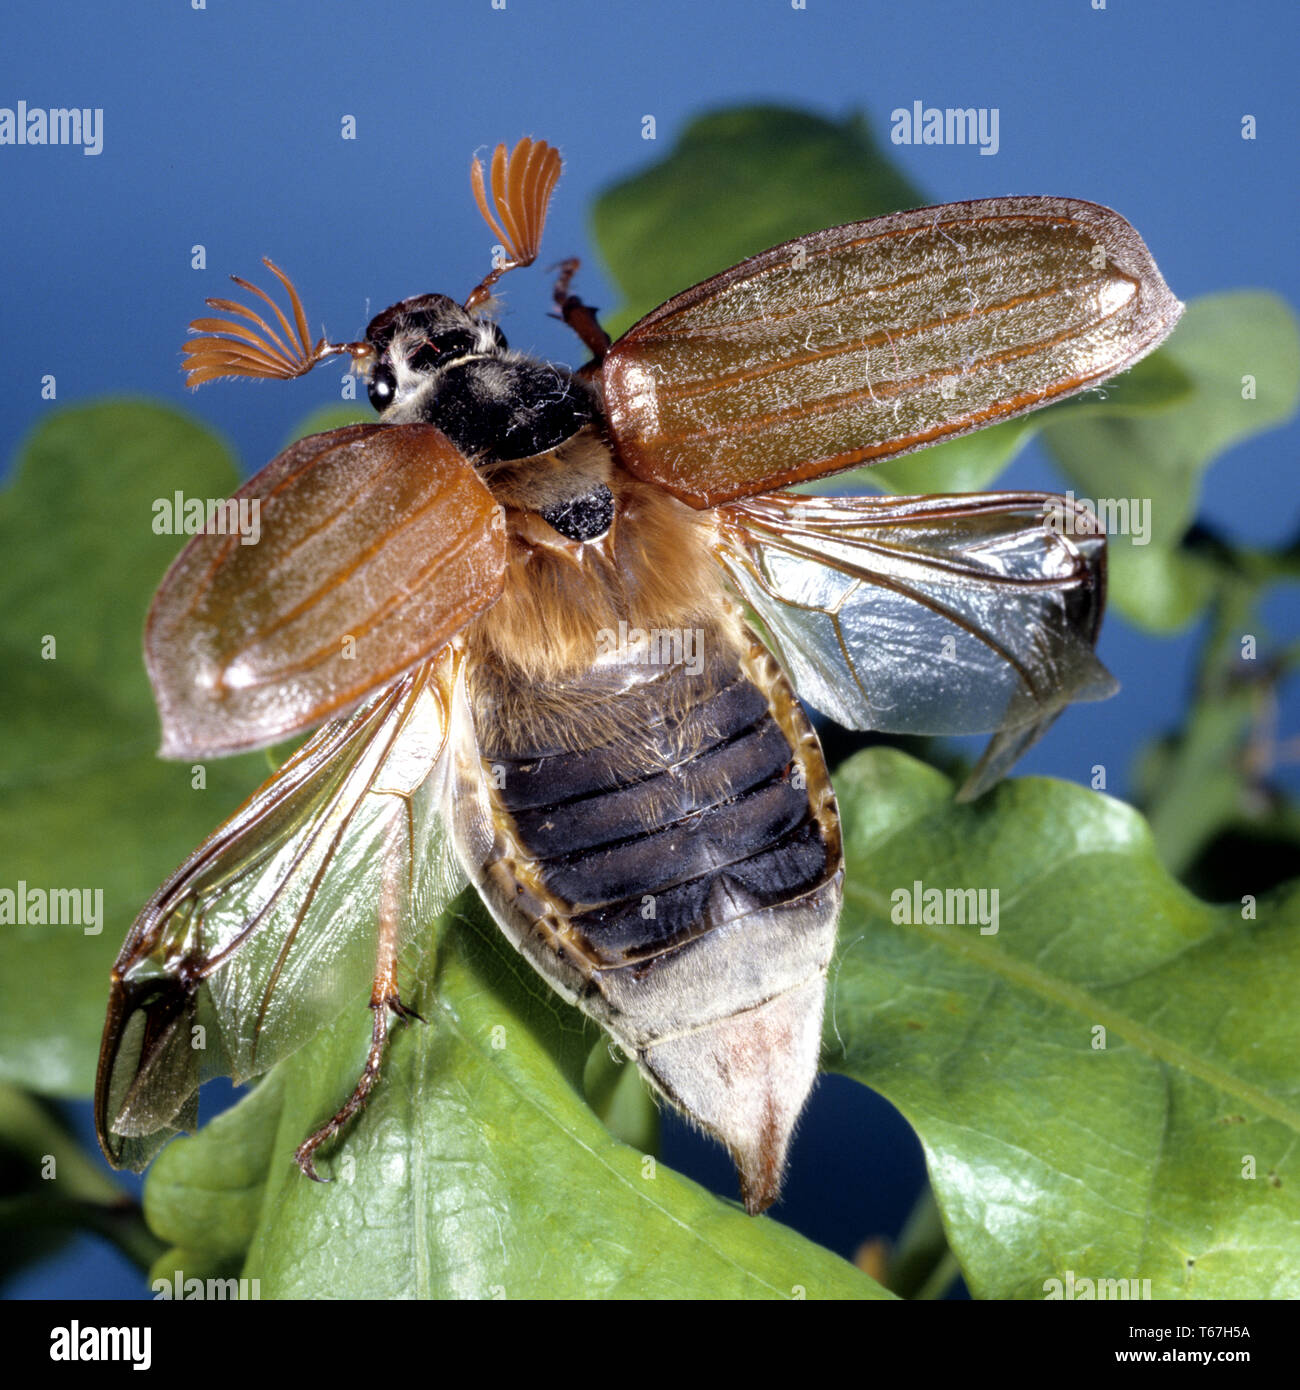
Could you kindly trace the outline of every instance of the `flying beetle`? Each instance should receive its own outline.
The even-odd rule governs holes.
[[[260,503],[261,541],[197,534],[167,572],[148,616],[144,650],[163,725],[162,756],[191,759],[239,752],[317,730],[160,888],[136,919],[114,967],[95,1098],[99,1139],[112,1163],[142,1167],[170,1135],[195,1126],[200,1079],[262,1073],[368,994],[373,1040],[353,1094],[295,1153],[306,1175],[376,1085],[391,1017],[409,1014],[398,990],[398,955],[465,884],[474,884],[504,935],[560,995],[599,1022],[659,1095],[729,1149],[751,1214],[778,1198],[791,1134],[814,1080],[843,879],[840,821],[821,748],[799,699],[853,730],[993,735],[962,796],[992,785],[1071,701],[1106,697],[1115,684],[1093,653],[1104,606],[1105,541],[1082,508],[1048,493],[813,498],[783,489],[975,430],[1093,387],[1158,346],[1182,312],[1136,231],[1113,210],[1045,195],[993,198],[898,213],[809,234],[762,253],[670,299],[612,343],[570,285],[577,262],[563,264],[554,302],[592,356],[577,372],[511,350],[493,315],[495,281],[535,260],[561,158],[548,144],[528,139],[470,166],[474,199],[505,254],[462,303],[439,293],[407,298],[375,317],[361,342],[312,341],[296,287],[267,259],[290,305],[233,276],[265,309],[216,298],[186,346],[187,379],[296,377],[340,353],[365,380],[379,419],[300,439],[235,494]]]

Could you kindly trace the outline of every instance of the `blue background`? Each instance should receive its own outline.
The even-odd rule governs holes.
[[[338,371],[275,386],[219,383],[191,397],[178,374],[184,327],[231,271],[254,277],[267,253],[294,275],[313,325],[337,339],[357,338],[371,314],[405,295],[439,289],[461,298],[485,271],[491,240],[472,206],[466,175],[471,152],[528,132],[559,146],[567,158],[543,257],[583,256],[579,292],[609,309],[617,304],[587,234],[586,212],[600,189],[664,154],[690,117],[719,104],[777,100],[838,117],[860,108],[884,141],[895,106],[999,107],[1001,149],[991,158],[970,147],[890,147],[897,162],[933,202],[1006,193],[1059,193],[1114,205],[1138,227],[1180,298],[1243,285],[1271,288],[1298,303],[1295,0],[1248,4],[1051,0],[989,2],[810,0],[801,12],[785,0],[506,0],[441,0],[436,4],[210,0],[206,10],[176,3],[57,3],[8,9],[0,68],[0,105],[104,107],[104,153],[89,158],[75,148],[0,147],[4,273],[0,296],[7,362],[0,380],[0,455],[6,459],[46,410],[39,379],[56,375],[59,407],[107,394],[138,393],[190,409],[228,439],[248,472],[263,464],[310,408],[337,400]],[[883,1103],[835,1080],[823,1086],[794,1158],[788,1216],[846,1253],[865,1235],[897,1228],[921,1173],[917,1143]],[[1198,634],[1155,640],[1111,617],[1100,650],[1125,687],[1116,701],[1074,710],[1021,768],[1085,781],[1092,763],[1106,763],[1119,792],[1138,748],[1179,716]],[[1207,479],[1201,515],[1236,540],[1276,544],[1295,529],[1297,423],[1227,453]],[[138,1292],[139,1276],[92,1241],[79,1241],[69,1254],[11,1286],[10,1295]],[[573,362],[575,340],[547,317],[549,278],[534,272],[507,280],[505,328],[514,345]],[[1059,486],[1044,460],[1031,449],[1005,478],[1009,486]],[[1300,636],[1293,590],[1268,604],[1275,637]],[[724,1156],[702,1157],[722,1191],[732,1190]],[[1294,689],[1283,707],[1283,736],[1300,728]],[[701,1155],[674,1130],[668,1161]],[[1258,139],[1241,140],[1242,114],[1258,118]],[[658,143],[641,140],[644,115],[656,116]],[[189,268],[194,244],[206,246],[207,270]],[[356,117],[358,139],[339,138],[344,114]]]

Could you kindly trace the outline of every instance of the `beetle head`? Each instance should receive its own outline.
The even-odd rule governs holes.
[[[367,376],[370,402],[388,423],[423,418],[420,411],[448,369],[472,360],[499,355],[507,349],[505,336],[494,322],[471,312],[446,295],[430,294],[409,298],[391,306],[370,322],[365,337],[373,355]]]

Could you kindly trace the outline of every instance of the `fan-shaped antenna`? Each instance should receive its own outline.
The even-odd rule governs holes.
[[[250,328],[232,318],[196,318],[189,326],[191,332],[203,335],[188,340],[184,346],[186,385],[193,387],[223,377],[290,379],[302,376],[326,358],[342,353],[351,355],[358,370],[363,371],[373,350],[367,342],[333,344],[322,338],[312,345],[302,302],[290,278],[267,257],[262,262],[277,278],[289,295],[293,324],[267,292],[238,276],[230,277],[237,285],[264,301],[274,312],[280,333],[257,312],[231,300],[212,297],[205,300],[207,305],[255,326]]]
[[[471,182],[479,211],[498,240],[506,255],[467,297],[464,308],[472,309],[489,298],[492,286],[506,271],[531,264],[538,254],[549,203],[562,168],[559,152],[544,142],[522,138],[509,155],[504,144],[498,144],[492,156],[490,173],[491,197],[489,201],[483,165],[476,155],[471,166]]]

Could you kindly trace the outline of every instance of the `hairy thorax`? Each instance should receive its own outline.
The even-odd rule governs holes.
[[[619,638],[637,632],[707,631],[732,642],[738,630],[732,604],[725,594],[710,549],[714,534],[708,517],[619,469],[594,429],[587,430],[552,453],[532,459],[492,465],[483,470],[484,480],[505,510],[508,541],[506,581],[501,599],[474,623],[466,636],[473,663],[498,668],[504,677],[537,686],[570,682],[588,672]],[[602,484],[614,495],[613,520],[607,532],[593,541],[575,541],[558,534],[537,511]]]

